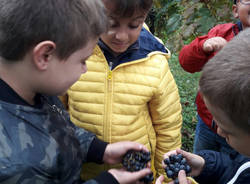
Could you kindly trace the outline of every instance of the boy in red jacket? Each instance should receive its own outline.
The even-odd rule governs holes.
[[[235,36],[242,30],[250,26],[250,1],[246,0],[234,0],[234,4],[232,7],[234,17],[240,20],[235,24],[231,23],[221,24],[216,26],[209,31],[207,35],[202,36],[198,37],[188,45],[185,45],[182,49],[179,56],[179,61],[183,69],[191,73],[200,72],[209,59],[211,58],[222,48]],[[225,139],[216,134],[216,125],[211,114],[208,110],[201,97],[199,91],[196,100],[198,115],[198,122],[196,128],[195,138],[194,145],[194,153],[197,153],[198,151],[207,149],[211,150],[220,151],[228,153],[232,153],[231,147],[226,143]]]

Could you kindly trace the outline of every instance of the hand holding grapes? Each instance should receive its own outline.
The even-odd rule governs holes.
[[[119,142],[111,144],[108,144],[104,153],[103,160],[105,163],[114,164],[121,163],[123,159],[125,154],[128,153],[129,150],[142,151],[148,152],[147,148],[145,146],[135,142],[123,141],[124,142]],[[126,184],[143,183],[138,180],[150,174],[151,172],[150,168],[145,168],[143,169],[135,172],[131,172],[127,171],[124,169],[110,169],[108,172],[112,174],[120,184]]]
[[[187,179],[186,174],[184,170],[180,170],[178,174],[178,180],[179,184],[189,184],[193,183],[191,181]],[[163,184],[164,178],[162,175],[159,177],[158,177],[155,184]],[[173,182],[167,183],[170,184],[174,184],[175,181],[171,181]]]
[[[148,149],[143,145],[135,142],[125,141],[121,141],[123,142],[111,143],[113,144],[108,144],[104,153],[103,159],[104,163],[112,164],[116,164],[121,163],[124,155],[130,150],[142,151],[148,152]]]
[[[120,184],[144,184],[140,179],[150,174],[151,172],[150,168],[146,168],[144,169],[139,171],[133,172],[127,171],[124,169],[110,169],[108,172],[112,174]]]
[[[127,171],[133,172],[137,172],[145,169],[146,168],[150,168],[150,164],[151,156],[150,152],[146,152],[143,150],[139,151],[133,150],[129,150],[125,155],[123,159],[122,164]],[[151,184],[153,181],[154,180],[153,173],[150,173],[145,176],[141,178],[140,179],[139,181],[144,183],[145,184]]]
[[[164,156],[164,160],[170,157],[170,155],[176,155],[180,154],[185,158],[187,163],[191,168],[191,170],[189,174],[192,176],[198,176],[201,172],[202,171],[205,164],[205,161],[201,156],[191,153],[185,151],[180,149],[179,149],[168,152]],[[163,167],[166,168],[166,162],[165,164],[163,160]]]

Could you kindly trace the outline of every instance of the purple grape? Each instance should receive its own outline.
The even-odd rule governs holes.
[[[127,170],[128,171],[132,172],[141,170],[147,167],[147,163],[151,160],[150,154],[151,156],[150,152],[138,151],[134,151],[130,150],[132,151],[127,152],[123,158],[122,164]],[[152,173],[139,180],[147,184],[152,183],[153,179],[154,181],[153,173]]]
[[[168,178],[172,178],[173,179],[175,184],[178,184],[179,182],[178,178],[178,174],[180,170],[184,170],[187,174],[191,172],[191,168],[187,163],[186,158],[184,158],[182,154],[173,155],[175,154],[171,155],[170,154],[169,158],[164,159],[164,162],[166,165],[165,171]]]

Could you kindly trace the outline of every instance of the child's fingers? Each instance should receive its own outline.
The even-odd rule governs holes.
[[[126,141],[122,141],[124,142],[119,142],[122,144],[122,148],[123,147],[127,150],[131,150],[142,151],[142,150],[146,152],[147,152],[149,151],[146,146],[136,142]]]
[[[214,49],[212,45],[208,43],[206,45],[205,43],[203,48],[204,52],[212,52]]]
[[[184,170],[180,170],[182,171],[179,171],[178,177],[179,181],[179,184],[189,184],[189,182],[186,176],[186,174]]]
[[[135,143],[139,146],[137,146],[137,151],[142,151],[149,152],[149,151],[146,146],[139,143]]]
[[[218,51],[224,47],[227,43],[227,42],[224,38],[220,37],[215,37],[211,38],[205,41],[205,43],[203,45],[203,51],[206,52],[211,52]]]
[[[150,160],[147,164],[147,168],[151,168],[151,165]]]
[[[131,181],[135,181],[146,176],[147,175],[151,173],[151,170],[148,168],[146,168],[139,171],[135,172],[133,172],[131,173],[130,178]]]
[[[164,176],[162,175],[159,177],[158,177],[155,184],[162,184],[164,180]]]
[[[173,151],[170,151],[164,154],[164,159],[166,158],[170,158],[168,157],[173,154],[177,154],[176,150],[171,150]]]
[[[187,159],[189,159],[190,158],[191,160],[191,155],[193,154],[180,149],[179,150],[178,148],[177,153],[181,154]]]

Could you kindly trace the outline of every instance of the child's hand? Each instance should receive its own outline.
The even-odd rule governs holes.
[[[139,184],[139,183],[143,184],[143,182],[139,182],[140,179],[151,173],[151,172],[150,168],[145,168],[145,169],[135,172],[130,172],[123,169],[110,169],[108,172],[112,174],[120,184]]]
[[[188,179],[186,176],[186,174],[184,170],[181,170],[178,175],[178,178],[179,184],[190,184],[193,183],[189,180]],[[168,183],[170,184],[174,184],[173,180],[172,182]],[[159,184],[161,184],[160,182]]]
[[[224,38],[220,37],[215,37],[211,38],[205,41],[203,45],[203,51],[207,53],[211,52],[215,52],[218,51],[224,47],[227,43],[227,42]]]
[[[148,152],[148,150],[144,145],[134,142],[126,141],[122,141],[124,142],[119,142],[111,144],[108,144],[104,153],[103,160],[105,163],[110,164],[114,164],[121,163],[124,155],[128,152],[126,151],[132,150],[139,151],[143,150],[146,152]]]
[[[162,175],[158,177],[155,184],[162,184],[164,181],[164,176]]]
[[[163,160],[167,158],[169,158],[170,155],[175,154],[182,154],[185,159],[186,157],[187,162],[190,166],[192,170],[191,171],[190,175],[193,176],[198,176],[201,172],[202,171],[205,164],[205,160],[201,157],[198,155],[190,153],[180,149],[176,149],[178,150],[174,150],[169,152],[164,155],[164,159]],[[163,168],[167,167],[166,166],[164,163],[164,161],[162,161]]]
[[[179,184],[191,184],[192,182],[187,178],[185,173],[184,170],[181,170],[178,175],[178,178]],[[163,184],[164,180],[164,176],[162,175],[159,177],[158,177],[155,184]],[[174,181],[173,181],[168,184],[174,184]]]

